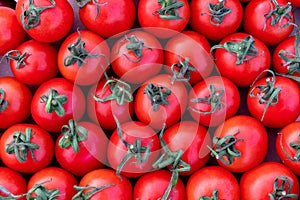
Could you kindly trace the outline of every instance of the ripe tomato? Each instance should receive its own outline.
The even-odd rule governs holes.
[[[189,112],[193,119],[200,123],[208,127],[216,126],[220,124],[230,117],[236,114],[240,106],[240,94],[235,84],[227,78],[219,76],[212,76],[207,78],[193,86],[190,92],[189,97]]]
[[[71,34],[64,40],[59,49],[58,56],[58,65],[60,73],[67,79],[79,85],[90,85],[100,80],[109,64],[110,52],[108,45],[104,39],[98,35],[90,31],[86,30],[79,31],[79,30]]]
[[[68,125],[64,125],[62,129],[62,133],[58,136],[55,147],[55,152],[56,158],[59,164],[65,169],[77,176],[82,176],[91,171],[97,169],[101,167],[105,164],[106,160],[106,152],[108,140],[105,134],[101,128],[93,123],[84,121],[77,123],[73,120],[70,120]],[[80,165],[77,164],[80,163]]]
[[[137,30],[126,34],[121,38],[115,42],[112,48],[111,56],[112,68],[115,73],[121,78],[127,82],[136,84],[144,82],[155,75],[161,70],[163,62],[163,52],[162,47],[160,43],[155,37],[148,33],[143,31]]]
[[[54,155],[54,144],[53,140],[51,136],[48,132],[36,125],[32,124],[17,124],[10,127],[5,131],[1,137],[0,144],[0,150],[1,158],[4,164],[9,167],[17,171],[25,173],[33,173],[49,165]]]
[[[215,62],[218,69],[221,75],[233,81],[237,86],[246,87],[250,86],[258,75],[265,69],[269,69],[271,61],[271,56],[267,46],[258,39],[248,34],[239,32],[228,35],[219,44],[212,47],[211,51],[215,50]]]
[[[297,177],[293,174],[291,170],[286,167],[282,164],[275,162],[266,162],[243,174],[240,181],[241,199],[244,200],[249,200],[258,199],[262,200],[277,199],[294,199],[294,200],[298,199],[299,191],[299,183]]]
[[[190,9],[189,4],[187,0],[156,0],[152,1],[144,0],[140,0],[138,6],[138,19],[140,26],[149,32],[160,38],[168,38],[177,34],[183,30],[187,25],[189,21],[190,17]]]
[[[251,0],[247,5],[244,10],[243,26],[246,32],[252,35],[257,38],[263,42],[268,46],[277,44],[281,41],[289,36],[293,29],[293,26],[289,23],[294,23],[294,15],[292,11],[292,7],[290,2],[289,4],[287,0]]]
[[[289,0],[290,3],[291,1],[291,5],[295,7],[300,7],[300,1],[298,0]]]
[[[210,40],[220,40],[226,36],[236,31],[240,25],[242,21],[243,15],[243,9],[241,4],[239,0],[192,0],[190,5],[191,9],[191,18],[190,20],[191,28],[200,33]]]
[[[25,37],[25,32],[22,27],[23,26],[20,26],[17,20],[15,10],[11,8],[3,6],[0,6],[0,22],[1,26],[0,33],[0,55],[3,55],[8,51],[15,48],[24,41]],[[12,2],[14,1],[9,1]]]
[[[180,34],[173,36],[175,37],[170,38],[165,46],[165,62],[164,62],[166,66],[171,67],[165,69],[173,75],[172,81],[188,81],[192,85],[206,77],[210,75],[214,67],[214,63],[209,54],[210,50],[210,45],[206,38],[200,34],[196,32],[192,31],[185,31]]]
[[[298,121],[299,122],[294,122],[284,127],[279,133],[276,140],[276,150],[279,157],[282,160],[283,164],[290,168],[296,175],[300,176],[300,164],[299,159],[300,161],[299,154],[299,141],[300,131],[299,133],[300,127],[300,122]]]
[[[99,169],[90,172],[81,178],[79,185],[77,188],[78,193],[76,194],[82,193],[77,197],[82,197],[83,199],[96,200],[110,200],[114,199],[123,200],[132,200],[132,186],[129,180],[125,177],[121,177],[116,175],[115,171],[110,169]]]
[[[83,115],[85,111],[85,98],[83,93],[80,88],[63,78],[54,78],[40,85],[34,95],[32,100],[31,107],[31,113],[33,118],[35,122],[43,128],[51,132],[60,132],[63,125],[67,124],[70,119],[80,120]]]
[[[165,74],[160,74],[150,79],[141,86],[138,90],[135,98],[134,107],[135,113],[138,119],[148,125],[149,125],[155,129],[161,129],[166,122],[166,128],[177,122],[183,115],[186,109],[187,103],[188,94],[186,89],[184,83],[180,82],[175,82],[172,86],[171,83],[172,76]]]
[[[38,199],[47,198],[45,199],[67,200],[71,199],[75,195],[76,191],[73,187],[77,185],[77,181],[73,175],[66,171],[60,168],[54,167],[49,167],[41,170],[37,172],[30,177],[27,188],[28,188],[28,199],[34,198]]]
[[[103,0],[99,1],[91,0],[86,1],[81,0],[77,0],[77,4],[79,7],[79,16],[81,21],[86,28],[102,36],[107,38],[128,30],[133,26],[135,19],[136,13],[136,9],[135,4],[133,0]]]
[[[19,81],[15,78],[11,77],[1,77],[0,80],[0,119],[1,123],[0,124],[0,128],[7,128],[15,124],[22,122],[27,119],[30,115],[30,106],[32,98],[32,94],[28,87]]]
[[[215,199],[238,200],[240,199],[240,191],[238,182],[232,173],[218,166],[209,166],[200,169],[191,175],[188,180],[186,187],[187,200],[211,199]]]
[[[69,2],[65,0],[18,0],[16,7],[16,15],[19,23],[30,36],[34,39],[43,42],[54,42],[59,40],[63,38],[70,30],[73,24],[74,20],[74,13],[72,8]]]
[[[58,72],[57,61],[57,51],[52,45],[45,43],[39,42],[35,40],[28,40],[20,45],[15,49],[7,52],[6,56],[10,61],[10,68],[14,76],[20,81],[28,85],[39,85],[48,80],[56,76]]]

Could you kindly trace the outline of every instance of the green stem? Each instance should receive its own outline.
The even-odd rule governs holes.
[[[5,111],[8,107],[8,105],[9,105],[7,100],[5,100],[5,92],[1,87],[0,89],[0,113]]]
[[[169,104],[169,102],[167,100],[168,96],[171,95],[171,90],[165,87],[156,86],[151,83],[147,85],[144,90],[144,94],[147,94],[148,97],[151,102],[152,107],[153,105],[153,110],[155,113],[158,109],[159,105],[163,105],[168,106]]]
[[[36,184],[30,189],[29,190],[26,196],[26,200],[58,200],[57,198],[60,194],[60,190],[58,189],[49,190],[44,187],[43,184],[53,181],[51,180],[38,184]],[[35,193],[35,196],[33,197],[30,196]]]
[[[27,195],[25,194],[15,195],[8,191],[4,186],[0,185],[0,192],[4,194],[6,196],[1,196],[0,194],[0,200],[16,200],[21,198]]]
[[[291,148],[295,150],[296,152],[297,153],[293,156],[290,156],[286,150],[285,149],[282,142],[283,135],[282,133],[278,133],[280,134],[280,147],[285,155],[290,161],[297,162],[300,160],[300,133],[298,136],[298,141],[296,142],[292,142],[289,144]]]
[[[273,192],[269,193],[268,195],[270,199],[271,200],[284,200],[290,198],[297,199],[298,197],[298,195],[296,194],[290,194],[291,191],[293,186],[293,180],[289,177],[281,176],[277,176],[274,182],[273,188]]]
[[[201,15],[207,14],[211,16],[210,21],[211,24],[215,26],[217,26],[221,25],[224,19],[224,17],[232,12],[232,9],[225,7],[225,0],[219,0],[219,2],[215,4],[211,3],[208,4],[208,7],[209,13],[201,13]]]
[[[178,9],[184,6],[184,3],[182,2],[177,2],[177,0],[158,0],[158,2],[161,6],[161,8],[153,13],[153,15],[158,16],[162,19],[167,20],[178,20],[182,19],[182,18]]]
[[[98,187],[92,186],[76,186],[75,184],[74,188],[77,192],[72,198],[72,200],[89,200],[92,196],[101,191],[105,189],[116,185],[114,184],[109,184],[102,186]],[[85,193],[83,192],[87,190],[89,191]]]
[[[214,190],[212,196],[212,197],[202,196],[198,199],[200,200],[218,200],[219,199],[218,196],[218,190]]]
[[[102,7],[108,4],[108,2],[102,3],[101,4],[96,1],[98,0],[94,0],[93,1],[96,6],[96,16],[94,20],[95,22],[96,20],[99,15],[100,11],[100,7]],[[80,9],[86,6],[86,4],[90,3],[92,0],[76,0],[76,3],[77,5]]]
[[[192,71],[196,71],[196,69],[192,66],[189,63],[189,58],[185,57],[184,63],[183,61],[182,61],[180,56],[178,56],[178,63],[172,64],[171,68],[173,75],[171,82],[171,85],[173,85],[175,81],[181,81],[188,82],[190,79],[190,72]]]
[[[63,104],[67,103],[68,99],[69,98],[65,95],[59,95],[57,91],[54,89],[50,89],[48,96],[44,95],[40,96],[41,102],[46,104],[45,109],[46,113],[50,113],[54,112],[59,116],[64,116],[65,114],[65,109],[63,108]]]
[[[22,54],[21,53],[20,51],[16,50],[12,50],[8,52],[4,55],[4,56],[10,60],[13,60],[17,62],[16,69],[20,69],[22,67],[20,66],[25,67],[26,65],[25,59],[26,59],[31,55],[26,52]],[[15,54],[17,55],[12,55]]]

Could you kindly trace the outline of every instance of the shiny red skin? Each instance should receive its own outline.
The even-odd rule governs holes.
[[[58,136],[55,147],[55,152],[56,158],[58,162],[62,167],[70,172],[74,175],[78,176],[82,176],[93,170],[103,167],[106,162],[106,153],[108,140],[104,132],[99,126],[87,121],[83,121],[76,124],[79,126],[83,126],[88,131],[86,140],[79,142],[79,152],[75,152],[71,146],[67,148],[63,148],[59,147],[58,142],[64,136],[61,134]]]
[[[157,159],[160,154],[160,150],[161,146],[158,136],[154,130],[150,127],[143,123],[138,121],[129,121],[121,125],[123,139],[130,144],[134,143],[136,139],[140,139],[142,146],[147,147],[148,144],[151,143],[150,148],[150,154],[146,162],[145,162],[140,165],[138,164],[136,158],[131,158],[124,166],[121,171],[121,174],[127,177],[137,177],[143,174],[153,170],[152,165]],[[108,146],[107,153],[107,157],[110,167],[116,170],[124,157],[128,151],[125,145],[119,137],[116,129],[112,134]],[[142,153],[142,157],[146,154]]]
[[[281,90],[278,96],[278,103],[274,105],[270,105],[267,109],[264,118],[262,122],[265,126],[273,128],[280,128],[285,126],[292,122],[296,121],[300,113],[300,91],[298,85],[292,80],[284,77],[276,76],[275,84],[275,88],[280,88]],[[247,100],[247,106],[249,111],[251,115],[259,120],[261,120],[266,104],[264,103],[260,104],[258,98],[251,98],[248,93]],[[266,78],[262,78],[255,83],[251,88],[249,92],[251,91],[253,87],[260,85],[266,85]],[[253,94],[256,94],[261,90],[255,89]],[[268,77],[271,78],[273,77]]]
[[[16,78],[6,76],[0,78],[0,88],[4,91],[5,95],[4,96],[4,100],[6,100],[8,104],[8,106],[4,111],[0,112],[0,122],[1,120],[0,128],[7,128],[13,125],[21,122],[27,119],[30,115],[30,106],[32,98],[32,94],[29,88],[24,84],[18,81]]]
[[[291,4],[295,7],[300,7],[300,1],[298,0],[290,0],[288,1],[292,3]]]
[[[163,170],[158,170],[146,174],[139,178],[136,183],[134,189],[133,193],[134,199],[145,200],[156,200],[162,197],[164,194],[167,188],[171,178],[171,174],[169,171]],[[177,200],[185,200],[186,198],[185,191],[185,187],[180,177],[179,177],[176,185],[171,191],[168,197],[168,199]]]
[[[210,13],[208,7],[210,3],[218,4],[219,0],[192,0],[190,4],[191,10],[191,15],[190,24],[192,29],[204,35],[207,39],[216,41],[221,39],[234,32],[238,29],[242,21],[243,17],[243,9],[241,4],[239,0],[226,0],[224,4],[226,8],[232,9],[230,13],[224,16],[223,21],[219,25],[215,25],[210,22],[211,18]]]
[[[90,186],[99,187],[104,186],[110,184],[115,184],[112,186],[104,189],[98,192],[92,196],[89,200],[110,200],[114,199],[123,200],[132,200],[132,186],[130,181],[125,177],[121,176],[117,176],[114,170],[108,169],[99,169],[90,172],[81,178],[79,185],[80,186]],[[88,192],[88,189],[87,191],[84,192]]]
[[[186,187],[187,200],[199,200],[200,197],[206,196],[211,198],[214,190],[218,191],[218,199],[235,200],[240,200],[240,192],[239,185],[237,180],[232,173],[223,168],[216,166],[209,166],[200,169],[191,175],[188,180]]]
[[[35,122],[43,128],[51,132],[60,132],[62,126],[68,123],[70,119],[80,120],[83,115],[85,111],[85,105],[86,103],[84,95],[80,88],[67,80],[63,78],[55,78],[45,82],[39,86],[33,97],[31,105],[31,113],[33,118]],[[68,99],[67,103],[63,104],[63,108],[65,109],[65,115],[61,117],[56,114],[55,112],[49,113],[46,112],[45,109],[46,104],[41,101],[40,96],[44,95],[48,96],[50,89],[54,89],[57,90],[59,95],[67,95]]]
[[[52,160],[54,156],[54,143],[52,138],[50,134],[39,126],[32,124],[17,124],[12,126],[5,131],[1,137],[0,144],[0,150],[1,158],[4,164],[14,170],[24,173],[33,173],[48,166]],[[13,134],[20,131],[24,134],[27,127],[32,129],[32,134],[30,142],[39,146],[39,149],[34,150],[34,155],[37,161],[34,161],[30,152],[28,152],[27,159],[25,162],[20,162],[17,158],[15,154],[9,154],[5,151],[6,145],[13,141]]]
[[[241,200],[251,200],[255,199],[268,200],[271,198],[267,195],[273,191],[273,187],[275,178],[279,176],[284,176],[292,179],[293,185],[290,194],[297,194],[299,197],[299,183],[297,178],[289,168],[280,163],[274,162],[265,162],[253,169],[243,174],[240,181]],[[299,198],[288,198],[295,200]]]
[[[106,38],[111,37],[117,35],[122,32],[129,30],[134,24],[135,19],[136,15],[136,9],[135,4],[133,0],[108,0],[104,1],[98,1],[99,4],[108,3],[105,5],[99,7],[99,13],[97,17],[97,7],[94,1],[91,1],[84,6],[84,7],[79,9],[79,14],[80,20],[86,28]]]

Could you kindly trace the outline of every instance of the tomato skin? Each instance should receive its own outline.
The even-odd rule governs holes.
[[[49,165],[54,155],[54,143],[52,138],[50,134],[39,126],[32,124],[17,124],[10,127],[5,131],[1,137],[0,144],[0,150],[1,158],[4,164],[9,167],[19,172],[26,173],[33,173]],[[32,153],[29,151],[25,162],[20,162],[17,158],[15,153],[9,155],[6,151],[6,146],[13,141],[14,141],[13,137],[14,133],[19,132],[25,133],[26,128],[30,128],[32,130],[32,134],[30,139],[30,143],[38,145],[39,149],[33,150],[36,161],[32,158]]]
[[[293,182],[290,194],[295,194],[299,195],[299,185],[297,177],[293,174],[291,170],[284,166],[283,164],[275,162],[266,162],[243,174],[240,181],[241,198],[242,200],[259,199],[264,200],[268,200],[271,198],[267,195],[273,191],[273,187],[274,183],[276,177],[280,176],[284,176],[290,178]],[[297,198],[288,198],[291,199],[299,199]],[[286,186],[284,189],[286,190]]]
[[[117,176],[114,170],[108,169],[99,169],[90,172],[81,178],[79,185],[82,186],[92,186],[97,187],[104,186],[110,184],[115,184],[112,186],[104,189],[93,195],[89,200],[100,200],[98,199],[105,200],[117,199],[120,200],[131,200],[132,198],[132,186],[130,182],[127,178],[122,176],[122,177]]]
[[[296,149],[293,148],[289,145],[292,143],[296,143],[299,141],[298,137],[299,139],[300,122],[298,121],[296,122],[291,123],[283,128],[279,133],[276,140],[276,150],[277,154],[285,166],[289,167],[295,174],[299,176],[300,174],[300,165],[299,161],[295,160],[294,156],[296,156]]]
[[[79,16],[81,21],[86,28],[106,38],[111,37],[117,35],[122,32],[129,30],[133,26],[135,19],[136,13],[136,9],[135,4],[133,0],[107,0],[103,1],[97,1],[97,3],[106,5],[99,7],[99,13],[97,17],[97,7],[94,1],[91,1],[84,6],[84,7],[79,9]]]
[[[208,197],[212,197],[213,190],[218,190],[218,199],[235,200],[240,200],[240,191],[238,182],[232,173],[231,173],[225,169],[218,166],[209,166],[200,169],[191,175],[188,180],[186,187],[187,200],[199,200],[200,197],[204,196]]]
[[[288,2],[291,2],[292,6],[296,7],[300,7],[300,2],[297,0],[291,0]]]
[[[70,31],[74,21],[74,12],[69,2],[65,0],[55,0],[55,7],[47,9],[40,13],[40,21],[36,27],[30,28],[27,31],[26,28],[22,22],[22,15],[29,7],[29,0],[19,0],[16,5],[16,14],[19,24],[23,27],[27,34],[31,36],[34,39],[39,41],[48,43],[57,41],[61,39],[68,34],[69,30]],[[52,3],[47,0],[41,0],[37,1],[33,1],[34,6],[39,8],[47,6],[52,6]]]
[[[11,8],[3,6],[0,6],[0,22],[2,29],[1,27],[0,34],[0,55],[3,55],[10,50],[15,48],[25,40],[25,32],[21,26],[19,24],[17,20],[15,10]]]
[[[212,40],[220,40],[230,34],[236,31],[240,25],[242,21],[243,17],[243,9],[241,4],[239,0],[226,0],[224,4],[225,7],[232,10],[229,14],[225,15],[221,23],[217,23],[220,25],[215,25],[210,22],[211,18],[211,12],[208,8],[209,4],[217,4],[220,2],[217,0],[192,0],[190,4],[191,10],[191,16],[190,23],[192,29],[204,35],[207,39]]]
[[[0,128],[7,128],[15,124],[20,123],[25,120],[30,116],[30,106],[32,98],[32,94],[28,87],[24,84],[20,82],[15,78],[6,76],[7,77],[1,77],[0,80],[0,87],[4,92],[4,98],[1,94],[0,97],[5,99],[3,101],[7,101],[8,105],[6,109],[4,111],[0,111]]]
[[[156,200],[162,197],[164,194],[167,188],[171,178],[171,174],[169,171],[163,170],[158,170],[156,171],[150,172],[144,175],[138,179],[136,183],[134,188],[133,195],[134,199],[145,200]],[[184,200],[186,195],[185,194],[185,189],[184,185],[182,181],[179,177],[176,185],[174,189],[172,189],[168,197],[169,198],[173,200]]]

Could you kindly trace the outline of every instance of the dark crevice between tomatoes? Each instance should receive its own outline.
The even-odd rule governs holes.
[[[211,16],[210,21],[211,24],[215,26],[219,26],[222,23],[225,16],[231,13],[232,9],[228,8],[225,5],[225,1],[227,0],[219,0],[219,3],[213,4],[214,3],[209,3],[208,6],[208,11],[209,9],[210,13],[201,13],[201,15],[207,14],[207,15]]]
[[[72,198],[72,200],[88,200],[95,194],[107,188],[114,186],[116,184],[108,184],[99,187],[91,186],[76,186],[75,184],[74,188],[77,192]],[[87,191],[86,193],[84,192]]]
[[[184,6],[184,3],[182,2],[177,2],[177,0],[158,0],[158,2],[161,6],[161,9],[157,10],[154,13],[153,11],[153,15],[158,15],[161,19],[168,20],[179,20],[183,18],[178,14],[180,14],[178,10],[180,8]]]
[[[190,72],[193,71],[193,72],[197,71],[193,66],[189,64],[190,60],[188,57],[185,57],[183,62],[180,56],[178,56],[178,63],[175,63],[171,65],[171,70],[173,74],[171,81],[171,85],[173,85],[175,81],[179,81],[188,82],[190,79]]]
[[[295,199],[299,197],[298,196],[297,194],[290,194],[291,191],[293,186],[293,181],[291,178],[283,176],[277,176],[274,182],[273,188],[273,192],[268,194],[268,195],[270,199],[271,200],[291,198]]]
[[[153,111],[156,112],[159,106],[159,105],[163,105],[168,106],[169,104],[168,100],[167,102],[167,98],[170,94],[171,96],[171,90],[165,87],[162,87],[156,86],[150,83],[150,84],[147,85],[144,90],[144,94],[146,94],[150,100],[151,102],[152,108],[153,106]]]
[[[58,116],[63,116],[65,115],[65,111],[62,105],[66,103],[67,103],[68,99],[69,98],[65,95],[59,95],[57,91],[53,89],[50,89],[48,96],[44,95],[43,94],[40,98],[42,102],[46,104],[45,109],[46,112],[49,113],[55,112]]]
[[[49,190],[44,187],[43,184],[53,181],[51,179],[42,183],[36,184],[30,189],[29,190],[26,196],[26,199],[29,200],[34,200],[38,199],[45,200],[56,200],[58,196],[62,195],[64,194],[60,194],[60,190],[58,189]]]

